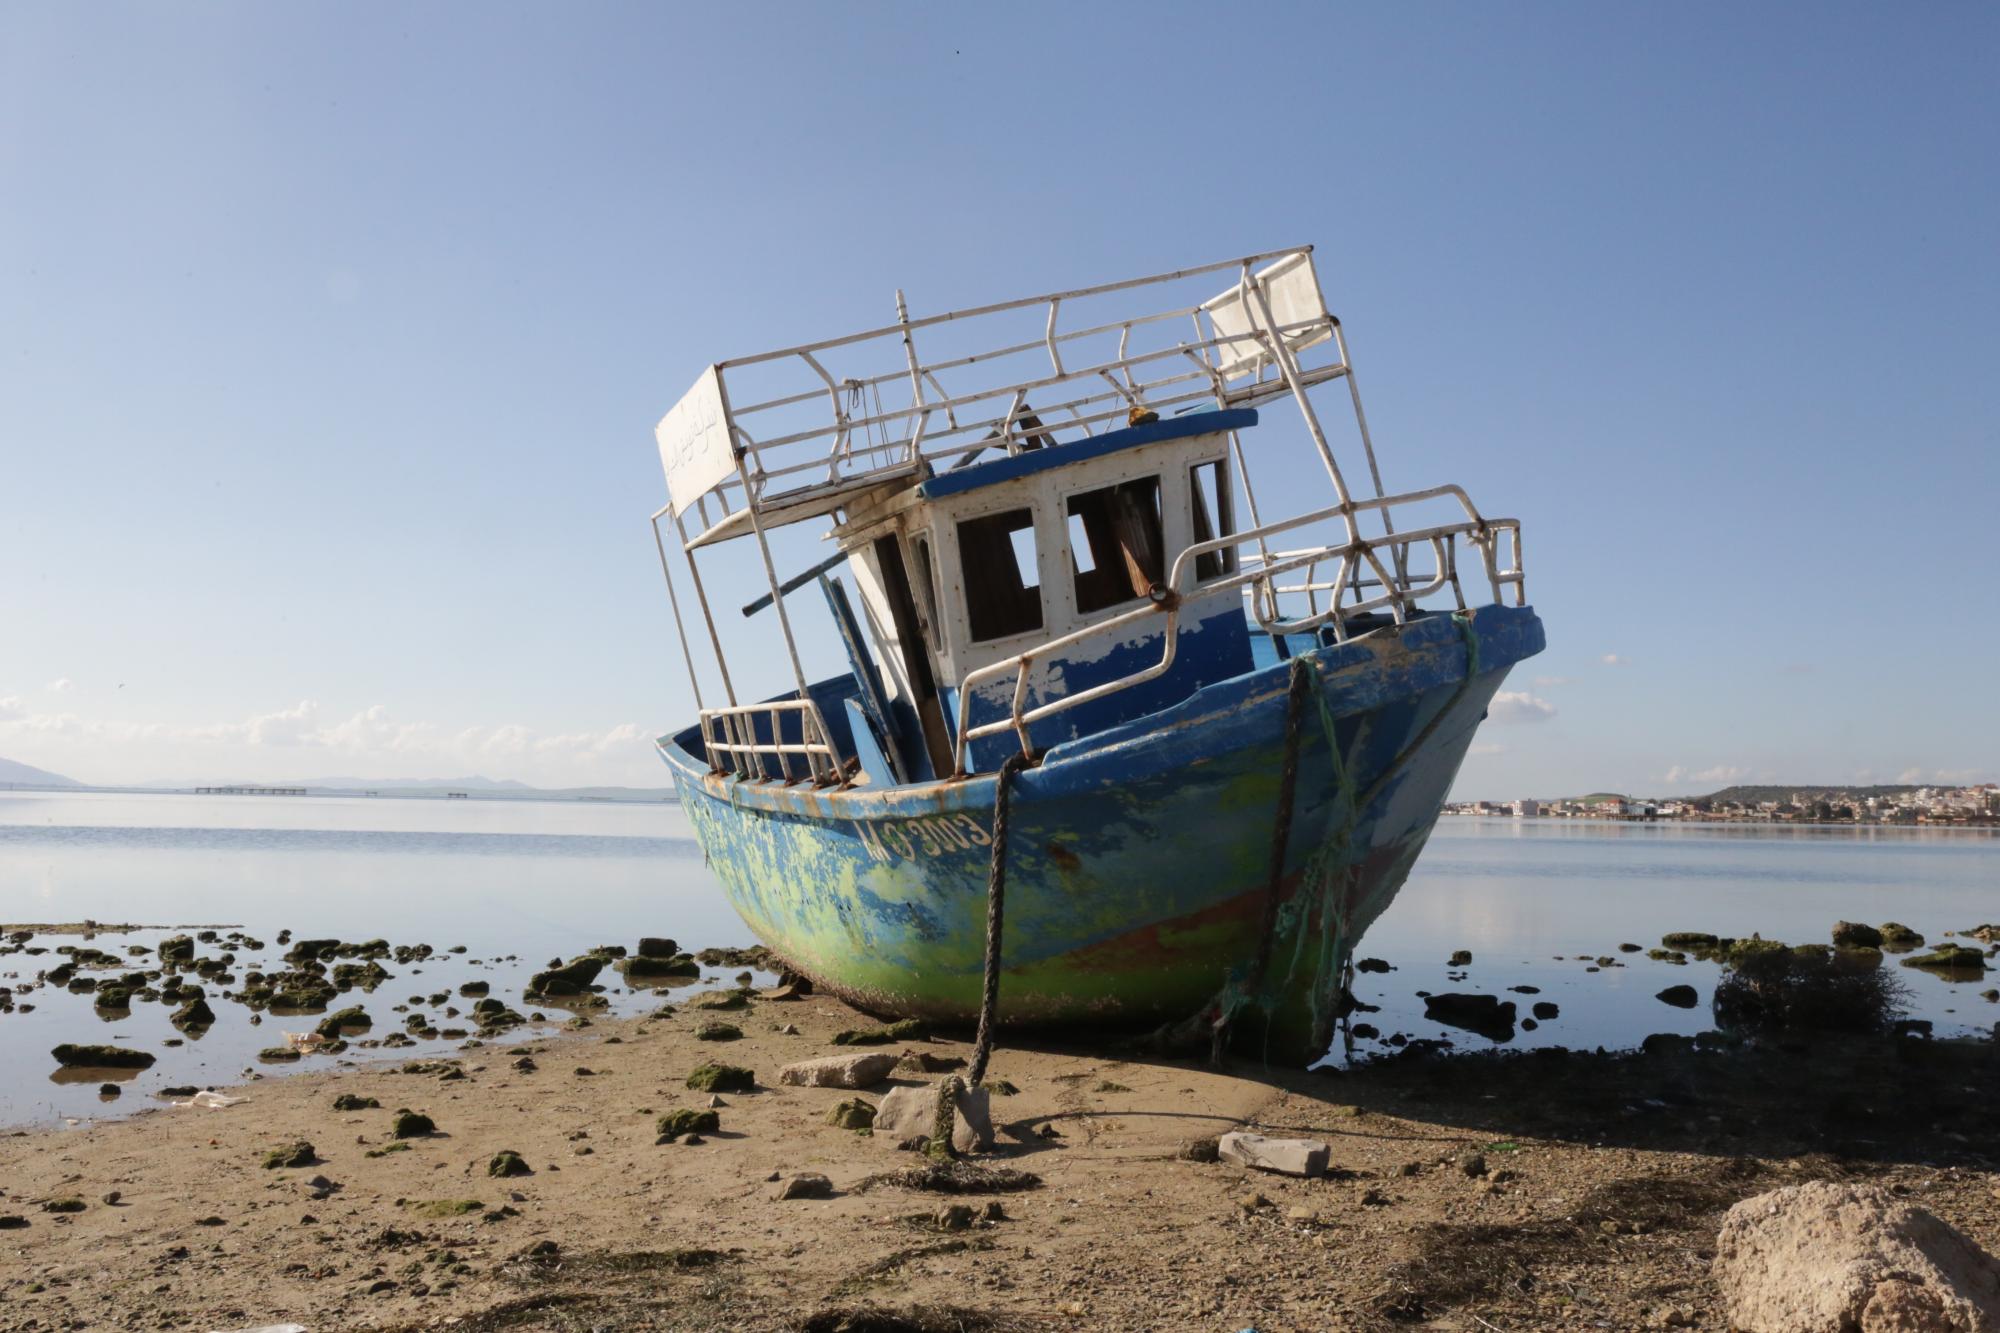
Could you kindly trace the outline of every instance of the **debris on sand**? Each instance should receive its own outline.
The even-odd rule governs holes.
[[[931,1162],[897,1171],[868,1176],[854,1188],[856,1192],[865,1192],[879,1186],[934,1193],[971,1194],[1014,1192],[1039,1188],[1043,1182],[1038,1175],[1010,1168],[986,1167],[962,1160]]]
[[[268,1151],[262,1161],[263,1168],[269,1169],[301,1167],[315,1165],[318,1160],[314,1147],[309,1141],[299,1140]]]

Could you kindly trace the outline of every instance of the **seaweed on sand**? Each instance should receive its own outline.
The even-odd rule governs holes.
[[[912,1190],[952,1194],[973,1194],[1020,1191],[1041,1187],[1042,1181],[1036,1174],[1007,1168],[991,1168],[960,1160],[926,1163],[926,1164],[867,1177],[856,1186],[856,1192],[863,1192],[880,1185]]]

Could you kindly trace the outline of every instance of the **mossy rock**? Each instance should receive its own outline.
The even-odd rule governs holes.
[[[826,1119],[827,1123],[837,1128],[853,1131],[871,1130],[877,1113],[875,1105],[862,1098],[849,1098],[838,1103],[829,1109]]]
[[[1884,941],[1882,932],[1875,927],[1862,923],[1840,921],[1832,928],[1831,941],[1837,947],[1861,948],[1860,947],[1879,949]]]
[[[1892,950],[1906,950],[1923,946],[1926,941],[1922,934],[1900,923],[1888,922],[1882,924],[1879,929],[1881,947]]]
[[[372,1159],[384,1157],[391,1154],[407,1152],[411,1150],[409,1144],[404,1142],[396,1142],[378,1149],[367,1150],[364,1154],[365,1157]]]
[[[68,1197],[48,1201],[42,1204],[42,1210],[49,1213],[66,1214],[82,1213],[88,1207],[82,1199],[74,1197]]]
[[[677,943],[673,939],[664,937],[641,937],[638,942],[635,952],[637,956],[651,960],[671,959],[679,952]]]
[[[656,1127],[657,1133],[664,1139],[676,1139],[689,1134],[713,1134],[719,1131],[719,1115],[714,1109],[692,1109],[682,1108],[658,1117]]]
[[[391,1123],[392,1137],[399,1140],[429,1136],[436,1133],[435,1122],[427,1115],[403,1108],[395,1113]]]
[[[694,1035],[698,1041],[733,1041],[741,1039],[743,1034],[741,1029],[733,1024],[715,1021],[701,1023],[696,1029]]]
[[[177,1029],[185,1033],[210,1027],[217,1019],[212,1007],[199,995],[187,1000],[170,1018],[169,1022]]]
[[[190,962],[195,955],[196,945],[194,939],[187,935],[179,935],[161,941],[157,948],[157,954],[163,964],[173,964]]]
[[[94,1006],[99,1009],[120,1010],[129,1009],[131,1001],[131,991],[122,987],[100,987],[94,996]]]
[[[309,1141],[301,1140],[267,1151],[262,1163],[264,1169],[294,1168],[314,1165],[318,1160],[314,1147]]]
[[[66,1067],[138,1069],[142,1070],[152,1066],[158,1058],[149,1052],[108,1045],[84,1045],[65,1043],[52,1048],[52,1054],[58,1063]]]
[[[328,960],[336,956],[341,942],[336,939],[300,939],[293,943],[284,956],[285,960],[294,964],[310,963]]]
[[[527,990],[527,994],[555,997],[578,996],[592,985],[609,960],[601,954],[583,955],[533,975]]]
[[[315,1030],[321,1036],[330,1040],[339,1038],[346,1030],[372,1028],[372,1019],[361,1006],[351,1006],[327,1016],[318,1023]]]
[[[351,1094],[341,1094],[335,1098],[332,1105],[336,1111],[347,1112],[381,1108],[378,1099]]]
[[[734,1092],[745,1093],[754,1091],[756,1085],[753,1071],[743,1067],[709,1062],[698,1067],[687,1076],[686,1086],[691,1089],[710,1092]]]
[[[1647,951],[1647,957],[1653,960],[1678,965],[1685,965],[1688,961],[1687,954],[1677,949],[1655,948]]]
[[[1983,975],[1988,968],[1983,953],[1975,948],[1947,943],[1939,946],[1930,952],[1900,960],[1902,966],[1934,972],[1961,974],[1972,976]]]
[[[490,992],[490,984],[485,981],[471,981],[462,984],[459,988],[459,994],[464,997],[471,998],[485,996]]]
[[[359,989],[371,991],[393,976],[380,963],[371,960],[365,963],[343,963],[336,966],[332,973],[333,984],[340,990]]]
[[[532,1170],[518,1152],[511,1150],[502,1150],[490,1159],[487,1170],[489,1177],[504,1178],[532,1175]]]
[[[644,955],[627,958],[619,963],[619,969],[628,981],[668,980],[700,977],[701,965],[691,956],[683,953],[664,958]]]
[[[1668,949],[1690,950],[1709,949],[1715,948],[1719,942],[1718,937],[1712,934],[1701,932],[1671,932],[1662,937],[1661,944]]]
[[[694,1007],[707,1010],[741,1010],[749,1007],[749,994],[742,990],[717,991],[700,997],[692,1002]]]
[[[833,1039],[835,1045],[877,1045],[892,1044],[900,1041],[922,1039],[928,1036],[929,1030],[927,1023],[921,1019],[907,1019],[889,1025],[870,1028],[840,1031]]]
[[[258,1059],[272,1063],[294,1062],[301,1059],[301,1051],[288,1045],[265,1048],[258,1053]]]

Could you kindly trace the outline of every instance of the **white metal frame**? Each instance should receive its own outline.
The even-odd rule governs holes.
[[[690,679],[695,669],[659,523],[670,516],[713,649],[727,704],[709,709],[694,684],[702,734],[715,769],[760,776],[754,756],[775,754],[786,782],[797,754],[816,784],[841,781],[842,763],[809,692],[768,541],[768,528],[834,513],[905,486],[992,448],[1013,452],[1125,425],[1132,413],[1249,406],[1287,395],[1295,401],[1337,501],[1300,518],[1263,523],[1241,440],[1232,431],[1228,451],[1250,529],[1183,547],[1156,598],[974,670],[960,680],[958,767],[962,773],[967,741],[1012,727],[1029,747],[1028,728],[1036,719],[1156,677],[1172,665],[1187,562],[1203,552],[1245,545],[1238,573],[1201,583],[1200,594],[1241,588],[1260,627],[1275,635],[1331,627],[1343,639],[1351,618],[1386,607],[1400,624],[1417,601],[1449,585],[1462,608],[1455,553],[1460,536],[1477,546],[1496,602],[1507,585],[1525,602],[1517,522],[1483,519],[1455,485],[1387,497],[1340,322],[1326,311],[1309,247],[1294,247],[1163,274],[911,319],[900,291],[894,325],[714,364],[656,431],[673,499],[653,515],[654,534]],[[755,538],[797,688],[796,698],[769,705],[739,705],[696,559],[698,549],[739,536]],[[1086,638],[1165,613],[1163,661],[1136,674],[1027,709],[1028,666]],[[1346,380],[1374,498],[1353,497],[1307,391],[1337,379]],[[1234,284],[1205,301],[1139,310],[1074,328],[1059,328],[1065,306],[1136,300],[1191,278],[1234,272]],[[964,338],[1039,311],[1043,333],[924,361],[916,340]],[[966,731],[966,710],[975,684],[997,678],[1016,671],[1015,705],[1008,719]],[[1463,505],[1466,521],[1396,533],[1392,510],[1449,495]],[[1267,537],[1331,520],[1340,539],[1298,552],[1273,552]],[[731,395],[731,375],[790,376],[794,387],[737,406]],[[836,378],[829,361],[871,352],[895,368]],[[1067,524],[1054,550],[1037,532],[1047,626],[1050,558],[1067,552]],[[805,744],[776,745],[780,713],[802,712]],[[1428,579],[1413,583],[1408,564],[1412,547],[1430,547],[1437,565]],[[939,534],[932,547],[940,578],[957,544]],[[1307,614],[1285,621],[1279,597],[1306,597]],[[753,717],[769,712],[775,742],[757,742]],[[1026,375],[999,367],[1041,356],[1047,367]],[[1381,536],[1363,536],[1363,515],[1381,524]],[[1296,572],[1302,581],[1282,586],[1276,576]],[[1094,349],[1115,337],[1115,356]],[[823,403],[824,418],[800,417]],[[1171,334],[1184,320],[1191,337]]]

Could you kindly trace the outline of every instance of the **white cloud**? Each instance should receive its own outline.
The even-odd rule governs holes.
[[[1718,765],[1698,770],[1693,770],[1676,764],[1663,775],[1663,781],[1670,784],[1687,783],[1706,783],[1726,786],[1739,782],[1750,775],[1750,770],[1740,766]]]
[[[69,677],[60,677],[46,684],[45,689],[52,693],[69,693],[74,687],[74,683]]]
[[[309,700],[235,721],[200,723],[106,721],[69,712],[34,712],[17,696],[0,697],[0,738],[69,739],[71,756],[83,745],[100,767],[121,767],[145,754],[148,768],[188,774],[252,769],[277,776],[312,777],[310,754],[341,757],[340,770],[396,776],[447,770],[455,774],[493,765],[502,775],[544,782],[587,782],[634,777],[652,759],[645,729],[631,721],[598,730],[545,735],[519,723],[466,727],[452,732],[431,721],[400,721],[379,703],[335,722],[323,719],[319,703]]]
[[[1606,653],[1599,660],[1605,665],[1615,667],[1629,665],[1630,659],[1616,653]]]
[[[1543,721],[1556,716],[1556,708],[1545,700],[1526,692],[1501,691],[1495,694],[1488,710],[1488,719],[1499,724]]]

